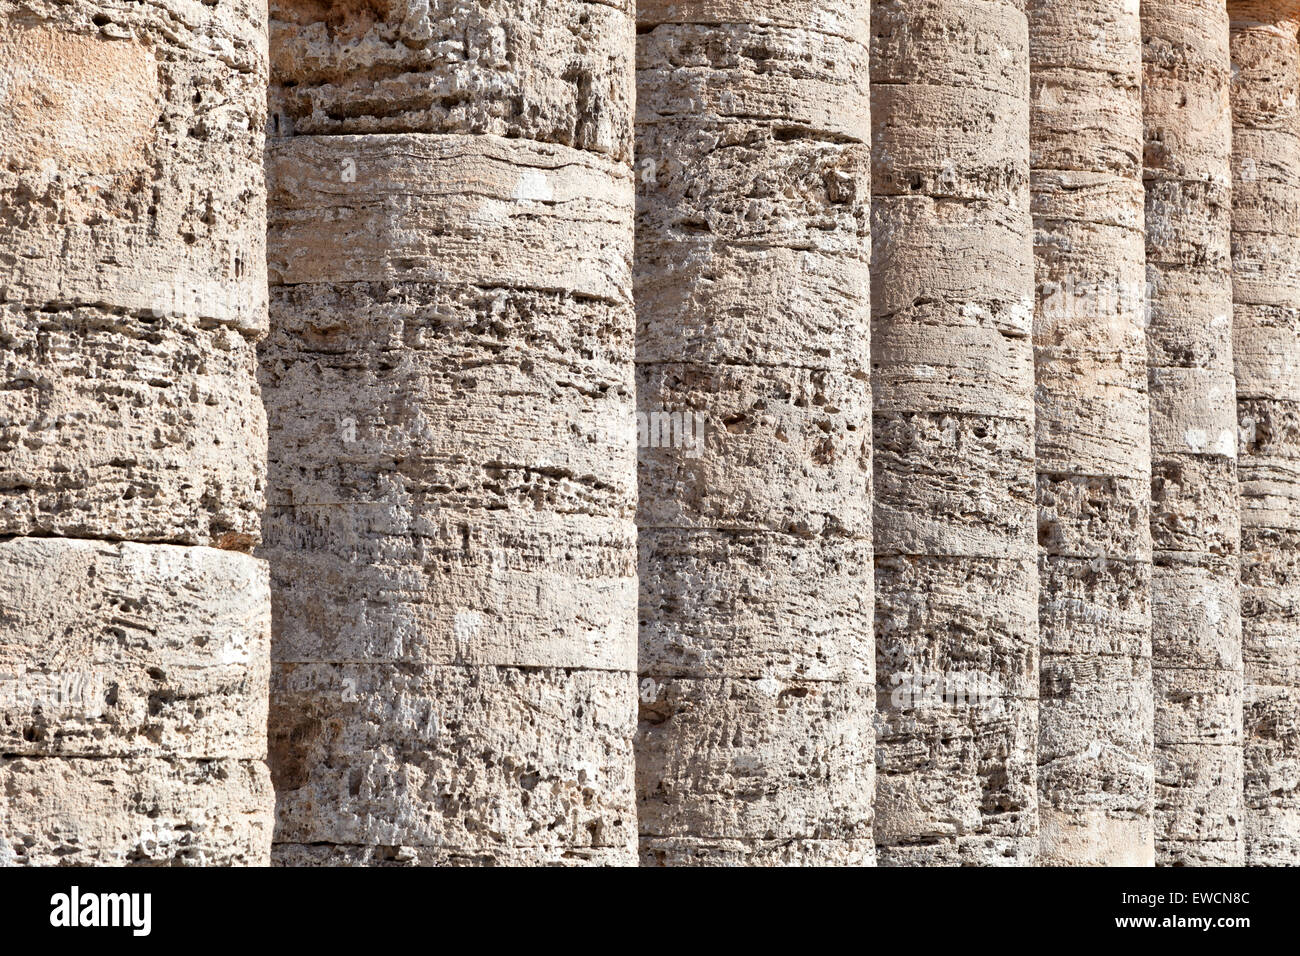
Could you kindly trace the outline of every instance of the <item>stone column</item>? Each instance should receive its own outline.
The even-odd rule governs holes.
[[[271,748],[278,804],[276,861],[285,864],[634,863],[635,582],[631,119],[634,35],[631,1],[535,0],[400,0],[378,5],[275,0],[272,17],[271,334],[260,356],[272,432],[267,541],[276,618],[273,652]]]
[[[1233,339],[1237,387],[1244,678],[1244,846],[1247,865],[1300,865],[1300,41],[1300,1],[1230,0],[1233,128],[1233,211],[1232,264],[1234,288]]]
[[[1038,296],[1034,327],[1037,433],[1040,664],[1039,805],[1041,865],[1150,866],[1153,861],[1153,717],[1151,657],[1150,439],[1144,314],[1145,262],[1140,19],[1138,5],[1130,0],[1030,0],[1032,192]]]
[[[1241,669],[1235,397],[1232,351],[1231,200],[1228,22],[1224,0],[1142,0],[1148,301],[1147,342],[1151,398],[1153,578],[1152,582],[1156,768],[1156,860],[1158,865],[1202,865],[1240,862],[1241,752]]]
[[[873,700],[870,402],[868,1],[864,0],[642,0],[638,3],[637,228],[636,270],[638,415],[644,432],[640,458],[641,702],[637,763],[642,862],[649,865],[871,864],[872,860]]]
[[[0,865],[263,864],[269,861],[272,795],[265,760],[270,610],[266,566],[248,553],[258,539],[265,470],[265,422],[256,382],[255,342],[265,330],[263,133],[266,73],[265,5],[247,0],[127,2],[0,0],[0,398]]]
[[[875,472],[876,624],[878,679],[876,837],[881,865],[1030,864],[1037,850],[1036,750],[1039,671],[1035,515],[1033,320],[1034,267],[1029,195],[1029,50],[1025,0],[877,0],[872,10],[873,216],[872,332]]]

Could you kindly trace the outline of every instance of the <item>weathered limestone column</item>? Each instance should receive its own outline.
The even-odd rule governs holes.
[[[500,0],[334,4],[275,0],[272,21],[271,271],[273,329],[260,357],[272,432],[267,547],[273,578],[272,766],[277,790],[277,861],[286,864],[634,863],[635,579],[631,136],[634,30],[630,1]]]
[[[126,2],[0,0],[0,398],[0,865],[265,864],[270,856],[272,792],[265,762],[270,609],[266,565],[247,553],[258,539],[265,467],[265,423],[256,383],[255,342],[265,331],[263,135],[266,72],[265,5],[246,0]]]
[[[876,837],[882,865],[1031,864],[1037,849],[1036,779],[1038,664],[1033,352],[1034,272],[1029,193],[1029,50],[1025,0],[877,0],[872,10],[873,216],[872,328],[875,468],[876,626],[878,679]]]
[[[1300,40],[1299,0],[1230,0],[1233,128],[1233,214],[1232,263],[1234,286],[1233,342],[1237,385],[1244,678],[1244,846],[1247,865],[1300,865]]]
[[[869,114],[867,0],[642,0],[638,3],[636,304],[638,413],[645,432],[640,460],[641,706],[636,759],[642,862],[649,865],[867,865],[875,859],[871,828],[873,675],[869,338]]]
[[[1228,21],[1224,0],[1142,0],[1148,301],[1147,339],[1151,400],[1153,577],[1152,582],[1156,768],[1156,860],[1158,865],[1205,865],[1240,862],[1241,754],[1241,669],[1235,399],[1231,336],[1232,288],[1230,265],[1231,198]]]
[[[1141,33],[1138,5],[1130,0],[1030,0],[1032,191],[1038,295],[1034,326],[1037,435],[1040,647],[1039,772],[1040,865],[1150,866],[1153,861],[1153,716],[1150,629],[1151,622],[1150,447],[1143,295],[1145,279]]]

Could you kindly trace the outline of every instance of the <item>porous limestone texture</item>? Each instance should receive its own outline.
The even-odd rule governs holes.
[[[1033,863],[1037,848],[1038,577],[1035,532],[1034,399],[1034,259],[1030,211],[1029,40],[1025,0],[879,0],[872,4],[871,57],[873,148],[872,382],[874,405],[877,709],[875,836],[881,865],[1009,865]]]
[[[257,0],[0,1],[0,356],[0,864],[266,864],[270,858],[272,794],[265,760],[270,628],[269,584],[266,564],[246,554],[259,539],[264,495],[266,426],[256,381],[256,342],[266,327],[264,150],[267,11]]]
[[[639,454],[640,718],[636,742],[638,810],[642,865],[872,865],[871,801],[874,776],[869,322],[870,196],[869,3],[865,0],[801,0],[791,3],[690,1],[638,3],[636,308],[637,410],[647,424]],[[679,416],[681,430],[663,427],[666,415]]]
[[[204,548],[53,538],[18,538],[0,541],[0,594],[23,596],[0,611],[0,751],[7,755],[264,759],[268,695],[270,627],[269,585],[266,564],[246,554]]]
[[[1151,406],[1153,571],[1152,578],[1152,642],[1155,695],[1155,828],[1157,865],[1233,864],[1241,862],[1241,641],[1236,418],[1232,342],[1233,293],[1230,254],[1232,201],[1229,27],[1224,0],[1142,0],[1148,319],[1147,342]]]
[[[265,417],[256,383],[256,353],[253,337],[227,325],[208,326],[190,316],[128,312],[100,305],[43,305],[25,302],[0,302],[0,533],[169,542],[246,549],[257,539],[264,498]]]
[[[605,670],[459,665],[412,665],[387,663],[276,664],[272,688],[272,741],[277,785],[282,793],[277,824],[277,842],[416,847],[443,854],[491,856],[503,846],[501,863],[528,850],[542,859],[572,852],[607,852],[633,844],[636,818],[627,808],[632,798],[632,780],[625,770],[633,751],[627,723],[634,701],[632,684],[626,673]],[[318,839],[325,826],[331,840]]]
[[[625,161],[631,157],[634,47],[627,40],[634,0],[272,0],[271,100],[276,136],[376,133],[488,134],[567,146]]]
[[[1229,0],[1232,65],[1233,156],[1232,265],[1234,285],[1233,342],[1237,389],[1244,679],[1244,861],[1251,866],[1300,865],[1300,40],[1300,1]]]
[[[266,321],[264,193],[262,167],[267,52],[265,4],[254,0],[151,0],[147,4],[125,0],[1,0],[0,70],[6,78],[0,130],[6,161],[0,172],[0,268],[2,301],[43,307],[100,306],[136,328],[148,317],[178,317],[199,328],[227,326],[252,336],[264,331]]]
[[[0,534],[48,534],[249,548],[256,538],[263,499],[265,422],[256,391],[254,342],[266,326],[263,142],[266,14],[246,0],[210,4],[181,0],[145,4],[0,0],[0,72],[5,78],[0,134],[6,158],[0,182]]]
[[[422,846],[386,846],[327,844],[300,844],[277,842],[272,849],[273,865],[287,867],[504,867],[627,866],[627,856],[624,848],[542,847],[503,848],[498,846],[486,851]]]
[[[161,758],[54,759],[4,754],[0,764],[0,866],[232,866],[265,865],[270,855],[273,793],[265,760],[176,760]]]
[[[298,2],[272,2],[272,137],[269,145],[271,333],[259,352],[270,425],[270,469],[264,555],[271,562],[274,620],[270,737],[277,806],[275,862],[283,865],[632,864],[636,858],[633,751],[636,651],[635,423],[633,378],[631,105],[634,28],[629,2]]]
[[[1150,866],[1153,861],[1153,694],[1151,664],[1150,431],[1143,299],[1145,268],[1140,16],[1137,4],[1126,0],[1029,0],[1031,80],[1031,184],[1037,290],[1033,337],[1035,355],[1040,657],[1038,764],[1039,865]]]

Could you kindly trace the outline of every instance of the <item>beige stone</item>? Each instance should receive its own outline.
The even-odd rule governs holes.
[[[863,840],[871,831],[870,755],[871,727],[861,717],[870,712],[871,685],[842,682],[782,681],[770,676],[759,678],[665,678],[642,690],[638,744],[637,784],[641,830],[655,839],[686,838],[693,840]]]
[[[870,382],[859,369],[849,373],[812,368],[720,364],[712,365],[640,364],[637,397],[641,410],[667,409],[693,413],[704,425],[697,446],[642,448],[639,454],[641,495],[637,517],[641,528],[704,528],[773,531],[805,537],[866,537],[870,536],[871,448],[866,426],[870,416]]]
[[[1147,338],[1151,403],[1152,489],[1151,529],[1154,549],[1152,642],[1155,691],[1156,863],[1161,866],[1201,861],[1241,862],[1240,798],[1231,785],[1240,740],[1233,720],[1213,739],[1189,731],[1235,709],[1230,699],[1240,674],[1240,628],[1238,587],[1239,521],[1236,499],[1235,382],[1232,363],[1231,142],[1229,27],[1224,3],[1145,0],[1142,4],[1148,314]],[[1199,693],[1191,678],[1224,688],[1230,698]]]
[[[370,847],[409,846],[449,855],[477,855],[522,864],[542,862],[571,851],[604,851],[625,863],[635,843],[635,810],[628,715],[634,709],[634,676],[627,672],[583,669],[327,663],[274,665],[270,740],[277,795],[277,843]]]
[[[698,866],[721,867],[854,867],[871,866],[875,859],[875,846],[871,840],[787,840],[757,841],[654,838],[642,841],[640,865],[646,867]]]
[[[0,66],[7,78],[0,130],[7,160],[0,178],[0,375],[0,448],[6,453],[0,479],[0,533],[37,533],[210,544],[247,549],[257,540],[264,476],[264,422],[253,380],[253,342],[266,328],[264,197],[261,142],[266,74],[265,14],[245,0],[214,5],[175,0],[153,4],[24,1],[0,3]]]
[[[1030,45],[1024,3],[886,0],[872,4],[873,208],[873,325],[877,682],[877,752],[876,837],[882,865],[1026,864],[1036,857],[1037,642],[1034,483],[1033,231],[1030,216]],[[937,699],[907,694],[915,682],[942,690]],[[964,694],[971,681],[982,696]]]
[[[454,0],[325,3],[271,0],[272,81],[270,96],[276,136],[354,133],[492,134],[600,152],[628,161],[631,147],[633,28],[631,0],[489,0],[470,4]]]
[[[275,859],[280,865],[626,865],[636,861],[632,747],[636,660],[635,421],[632,340],[632,77],[634,34],[630,2],[338,3],[276,0],[272,6],[269,272],[273,328],[260,356],[271,438],[265,557],[271,562],[274,610],[271,763],[279,796]]]
[[[870,116],[866,0],[817,0],[789,5],[693,2],[638,4],[636,166],[638,197],[635,272],[638,413],[689,415],[691,442],[663,441],[662,428],[639,448],[640,632],[640,724],[636,739],[639,824],[643,865],[872,865],[873,704],[870,329]]]
[[[417,846],[374,846],[327,844],[302,844],[278,842],[272,848],[272,864],[281,867],[458,867],[603,867],[627,865],[626,848],[552,847],[495,848],[477,851],[466,849]]]
[[[0,776],[0,865],[575,866],[1300,866],[1300,0],[43,0],[0,0]]]
[[[635,623],[626,613],[636,594],[635,540],[627,522],[568,515],[472,510],[439,515],[437,496],[421,495],[399,504],[346,498],[273,510],[267,524],[270,543],[261,553],[271,564],[277,627],[273,656],[287,662],[340,661],[499,665],[503,666],[635,668]]]
[[[1300,434],[1295,427],[1300,401],[1300,107],[1300,4],[1292,0],[1266,4],[1250,0],[1229,0],[1228,11],[1231,18],[1233,147],[1232,263],[1234,290],[1233,340],[1240,447],[1242,633],[1245,674],[1244,839],[1248,866],[1296,865],[1300,857],[1300,775],[1295,753],[1300,740],[1300,673],[1294,665],[1300,654],[1300,619],[1295,610],[1291,547],[1300,522]]]
[[[131,315],[93,306],[39,308],[0,303],[0,534],[44,534],[211,545],[245,550],[257,541],[264,502],[266,420],[256,382],[255,344],[230,326],[198,327],[189,320]]]
[[[1234,741],[1217,746],[1199,742],[1186,744],[1172,743],[1158,748],[1156,770],[1156,817],[1161,834],[1158,863],[1171,866],[1242,866],[1242,765],[1240,744]]]
[[[159,0],[155,3],[7,0],[1,6],[0,67],[9,77],[0,122],[6,162],[0,173],[0,265],[4,301],[37,306],[95,306],[137,314],[178,316],[195,323],[227,325],[253,335],[266,329],[264,195],[261,134],[265,119],[266,55],[265,12],[255,0],[224,0],[216,5],[189,0]]]
[[[641,671],[661,677],[736,678],[872,683],[875,663],[872,647],[872,551],[867,540],[829,537],[811,540],[757,530],[718,531],[711,529],[645,528],[639,535],[641,580],[655,585],[642,591],[639,664]]]
[[[1150,491],[1151,437],[1141,291],[1145,283],[1142,174],[1141,35],[1138,7],[1123,0],[1092,0],[1071,4],[1030,0],[1031,185],[1038,298],[1034,321],[1040,642],[1039,767],[1040,865],[1149,865],[1154,855],[1150,612]]]
[[[265,6],[253,1],[0,0],[0,290],[0,753],[0,865],[261,865],[269,862],[272,795],[265,759],[270,608],[266,565],[246,553],[258,542],[264,501],[266,422],[256,383],[255,341],[266,331],[265,185],[262,160],[267,56]]]
[[[261,760],[172,760],[153,758],[34,757],[0,756],[0,865],[71,866],[222,866],[265,865],[270,853],[273,796],[266,766]]]
[[[270,608],[266,564],[247,555],[201,548],[46,538],[14,538],[0,543],[0,594],[20,596],[0,618],[0,749],[11,755],[88,757],[233,758],[264,760],[270,630]]]

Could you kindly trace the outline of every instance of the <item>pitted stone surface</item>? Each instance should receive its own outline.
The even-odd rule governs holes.
[[[417,846],[387,846],[278,843],[271,848],[272,865],[282,867],[601,867],[627,866],[627,848],[553,847],[493,848],[489,850],[479,850]]]
[[[271,0],[272,83],[270,94],[275,136],[356,133],[490,134],[562,145],[630,160],[633,89],[633,0],[497,0],[469,3],[451,0]]]
[[[1037,709],[1004,693],[997,698],[1004,706],[992,712],[984,705],[949,706],[942,712],[923,710],[877,725],[876,835],[880,865],[1019,865],[1036,854],[1038,836],[1025,834],[1038,828],[1037,814],[1023,809],[1035,804]],[[894,821],[903,821],[900,829],[893,829]],[[923,830],[915,822],[922,819],[926,821]]]
[[[255,342],[266,330],[265,186],[262,160],[267,56],[265,7],[251,0],[108,0],[0,0],[0,348],[0,754],[0,865],[261,865],[269,861],[272,794],[265,760],[270,607],[266,564],[245,554],[258,542],[264,502],[266,422],[256,382]]]
[[[712,365],[638,364],[638,408],[681,410],[703,417],[698,449],[674,446],[641,448],[638,520],[642,528],[704,528],[777,531],[802,537],[870,538],[871,448],[866,424],[870,416],[870,382],[860,370],[850,373],[813,369],[716,364]]]
[[[691,678],[663,678],[642,694],[638,749],[637,785],[641,831],[656,838],[725,839],[834,839],[848,841],[863,839],[871,827],[871,790],[863,784],[871,775],[871,728],[861,718],[873,696],[871,685],[837,682],[780,681],[774,678]]]
[[[263,385],[270,397],[272,464],[266,555],[272,561],[278,624],[275,657],[285,661],[378,660],[540,666],[634,668],[634,620],[625,612],[636,590],[631,505],[635,426],[631,411],[630,328],[626,311],[615,304],[563,293],[440,283],[311,283],[280,287],[275,293],[276,328],[261,350]]]
[[[396,134],[353,136],[304,136],[273,142],[268,148],[270,204],[268,268],[272,285],[372,282],[407,280],[566,293],[623,303],[632,295],[626,224],[632,204],[631,174],[624,165],[568,147],[488,136]]]
[[[870,840],[722,840],[655,838],[642,841],[640,865],[646,867],[704,866],[713,867],[868,867],[874,865],[876,858],[875,844]]]
[[[1034,479],[1033,231],[1030,216],[1029,35],[1024,3],[884,0],[872,4],[873,216],[872,318],[875,488],[877,715],[876,840],[882,865],[1032,863],[1037,845],[1036,747],[1038,702]]]
[[[752,22],[745,13],[728,22],[698,23],[654,19],[655,10],[638,11],[637,64],[637,127],[680,120],[688,130],[697,124],[770,123],[783,135],[865,142],[869,131],[870,106],[867,79],[867,47],[860,37],[846,37],[798,25]],[[866,4],[858,0],[818,0],[816,7],[852,9],[859,15]]]
[[[1042,865],[1150,865],[1154,856],[1150,610],[1150,430],[1141,291],[1145,283],[1142,174],[1141,41],[1138,6],[1123,0],[1088,0],[1072,4],[1030,0],[1031,122],[1031,182],[1038,298],[1034,324],[1040,585],[1039,813],[1043,824],[1038,862]]]
[[[0,127],[7,160],[0,176],[0,386],[0,444],[6,452],[0,486],[0,533],[34,533],[210,544],[246,549],[256,542],[262,500],[264,421],[253,380],[253,340],[265,330],[265,204],[261,142],[266,74],[265,14],[244,0],[205,4],[174,0],[148,4],[8,0],[0,5],[0,65],[8,76]]]
[[[637,45],[637,240],[635,265],[638,413],[653,416],[639,455],[641,630],[637,782],[643,865],[869,865],[875,860],[872,839],[871,443],[868,3],[863,0],[814,0],[790,5],[701,2],[639,4]],[[663,414],[689,416],[691,441],[664,440]]]
[[[277,629],[273,655],[280,661],[353,661],[631,669],[635,666],[635,622],[625,612],[636,593],[635,538],[627,522],[583,516],[466,510],[440,515],[436,496],[424,495],[402,503],[354,499],[274,509],[268,519],[268,545],[260,552],[271,563]]]
[[[1232,264],[1234,287],[1233,344],[1237,386],[1241,512],[1242,634],[1245,675],[1244,839],[1246,865],[1296,865],[1300,860],[1300,758],[1300,619],[1295,602],[1294,540],[1300,527],[1300,435],[1295,426],[1300,390],[1300,43],[1300,1],[1261,3],[1254,0],[1229,0],[1228,11],[1231,19],[1233,146]]]
[[[1036,637],[1036,569],[1031,559],[896,555],[876,557],[877,723],[876,835],[882,865],[1018,865],[1035,857],[1038,652]],[[932,690],[925,681],[935,675],[947,683]]]
[[[7,160],[0,172],[0,300],[30,305],[92,306],[179,316],[191,321],[229,325],[255,336],[266,329],[264,198],[262,159],[266,74],[265,10],[252,0],[124,2],[6,0],[0,4],[0,68],[12,77],[0,115],[0,138]]]
[[[870,343],[860,330],[860,317],[870,295],[866,264],[870,207],[866,179],[868,149],[864,143],[792,137],[774,122],[690,122],[685,118],[652,117],[640,123],[637,173],[643,194],[656,197],[639,207],[637,246],[638,363],[647,364],[679,362],[791,365],[855,372],[865,364]]]
[[[639,534],[641,580],[656,584],[642,593],[639,666],[643,672],[661,677],[740,678],[871,683],[875,663],[871,648],[872,622],[872,552],[868,541],[839,538],[807,539],[757,530],[646,528]]]
[[[281,865],[625,865],[636,861],[632,749],[636,654],[635,441],[632,294],[632,74],[634,34],[630,2],[323,2],[276,0],[272,6],[269,270],[273,329],[260,355],[272,439],[265,555],[271,562],[275,616],[271,762],[279,796],[275,862]]]
[[[227,866],[264,865],[270,854],[273,792],[266,766],[261,760],[172,760],[153,758],[34,757],[0,756],[0,865],[69,866]]]
[[[482,855],[522,863],[579,850],[628,852],[636,837],[629,717],[634,708],[634,677],[628,672],[542,668],[324,663],[274,665],[270,740],[277,795],[277,842],[366,846],[415,846],[450,854]]]
[[[437,493],[463,507],[499,509],[528,505],[567,514],[628,517],[636,430],[632,414],[631,328],[621,304],[564,292],[442,282],[315,282],[280,286],[275,290],[276,330],[260,347],[262,385],[286,396],[271,409],[274,443],[287,450],[273,466],[271,481],[314,486],[289,501],[294,504],[332,499],[346,490],[380,495],[399,491]]]
[[[754,24],[811,30],[866,43],[869,36],[870,19],[868,6],[858,3],[828,3],[823,0],[638,0],[637,13],[640,23],[648,25],[667,24]]]
[[[1148,305],[1147,338],[1151,403],[1152,491],[1151,525],[1154,550],[1152,643],[1155,692],[1156,864],[1177,865],[1206,860],[1241,861],[1240,798],[1230,785],[1241,740],[1237,724],[1231,720],[1214,740],[1188,733],[1189,728],[1214,720],[1218,709],[1235,710],[1232,703],[1194,692],[1193,673],[1232,694],[1240,676],[1239,557],[1240,520],[1236,500],[1235,381],[1232,362],[1231,141],[1229,27],[1224,3],[1148,0],[1142,4]]]
[[[613,866],[1300,865],[1300,0],[269,0],[245,0],[0,0],[0,767],[0,865]]]
[[[23,596],[0,611],[0,750],[11,755],[264,759],[270,631],[270,607],[266,564],[247,555],[211,549],[47,538],[16,538],[0,542],[0,594]]]
[[[963,414],[944,410],[882,411],[888,393],[877,399],[873,425],[875,469],[875,533],[877,554],[926,555],[1020,559],[1032,555],[1034,538],[1034,479],[1032,420],[994,415]]]
[[[0,534],[46,534],[205,545],[246,550],[258,540],[264,502],[266,420],[256,382],[257,361],[254,343],[229,326],[199,327],[185,319],[119,312],[91,306],[38,308],[0,303]]]
[[[1037,497],[1039,508],[1038,542],[1041,548],[1056,558],[1091,562],[1099,573],[1114,563],[1120,563],[1139,578],[1145,573],[1141,566],[1149,564],[1150,544],[1150,476],[1144,473],[1137,477],[1103,475],[1043,473],[1038,476]],[[1143,601],[1139,593],[1134,599]]]

